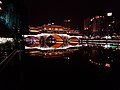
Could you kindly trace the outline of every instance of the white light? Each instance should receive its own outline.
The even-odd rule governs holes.
[[[1,10],[2,10],[1,6],[0,9]]]
[[[0,4],[2,4],[2,1],[0,1]]]
[[[6,43],[8,41],[13,42],[14,41],[13,38],[1,38],[0,36],[0,43]]]
[[[111,22],[114,23],[115,23],[115,21]]]
[[[112,13],[107,13],[107,16],[112,16]]]
[[[89,20],[92,21],[93,21],[93,19]]]
[[[70,59],[69,56],[68,59]]]
[[[48,25],[51,25],[51,23],[48,23]]]
[[[70,20],[67,21],[70,22]]]

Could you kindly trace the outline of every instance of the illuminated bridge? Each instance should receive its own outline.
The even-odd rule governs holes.
[[[25,49],[34,49],[32,48],[36,49],[36,48],[44,50],[42,49],[67,49],[69,45],[71,47],[77,45],[80,41],[81,36],[72,36],[65,34],[51,34],[43,33],[45,34],[30,35],[24,35],[24,41],[26,42],[25,47]]]
[[[83,37],[81,36],[72,36],[65,34],[54,34],[42,33],[43,34],[31,35],[23,35],[24,37],[33,36],[38,38],[38,40],[41,36],[45,38],[45,39],[49,37],[49,36],[53,36],[55,38],[61,37],[59,38],[63,39],[67,39],[74,38],[72,37],[79,39]]]
[[[84,45],[85,45],[85,46],[89,44],[89,45],[94,44],[98,45],[102,45],[106,47],[108,46],[105,46],[106,43],[109,44],[108,47],[114,43],[115,46],[119,46],[120,41],[119,39],[115,40],[109,39],[86,39],[81,36],[72,36],[65,34],[52,34],[42,33],[44,34],[30,35],[24,35],[23,38],[24,36],[25,45],[25,49],[38,49],[43,50],[58,49],[66,49],[72,47],[80,47]]]

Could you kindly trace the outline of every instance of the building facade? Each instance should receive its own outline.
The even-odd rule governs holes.
[[[41,26],[32,27],[34,26],[29,26],[29,34],[35,34],[46,33],[50,33],[63,34],[76,34],[74,35],[79,34],[79,30],[68,29],[70,28],[66,29],[64,26],[60,25],[58,25],[47,23],[49,24],[45,24]]]
[[[64,20],[64,24],[63,25],[66,30],[71,29],[71,20]]]
[[[66,31],[63,26],[59,25],[49,24],[45,24],[41,26],[33,27],[29,26],[29,31],[31,34],[44,33],[60,33],[58,34],[62,33],[64,34],[65,32],[66,34]]]
[[[107,13],[107,15],[101,16],[95,16],[91,18],[88,18],[84,19],[84,31],[90,31],[91,33],[91,35],[104,35],[111,34],[117,32],[117,21],[115,17],[111,15],[113,14],[111,13]]]

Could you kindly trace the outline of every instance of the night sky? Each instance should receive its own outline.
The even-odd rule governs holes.
[[[107,12],[111,11],[115,14],[119,16],[120,14],[120,10],[119,5],[120,7],[119,3],[114,0],[113,1],[107,0],[98,0],[94,1],[90,0],[78,0],[80,1],[72,0],[53,0],[55,1],[49,0],[43,0],[45,1],[39,0],[24,0],[24,3],[26,7],[26,9],[28,13],[28,21],[29,25],[43,25],[45,23],[54,22],[56,24],[62,24],[64,19],[71,19],[71,23],[76,27],[81,27],[83,24],[83,20],[88,17],[98,15],[106,15]]]

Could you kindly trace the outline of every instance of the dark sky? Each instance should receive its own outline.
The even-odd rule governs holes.
[[[45,1],[39,0],[24,0],[26,8],[28,13],[28,18],[30,26],[31,25],[41,25],[45,23],[53,22],[57,24],[62,24],[64,19],[71,19],[71,23],[76,26],[82,26],[83,22],[83,19],[87,17],[98,15],[107,15],[105,14],[109,11],[115,12],[114,13],[119,15],[120,12],[119,3],[114,0],[110,1],[111,0],[98,0],[94,1],[90,0],[77,0],[79,1],[73,0],[53,0],[55,1],[49,0],[43,0]]]

